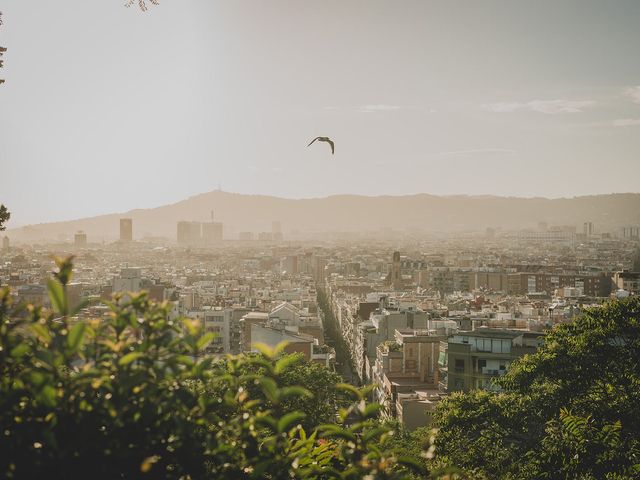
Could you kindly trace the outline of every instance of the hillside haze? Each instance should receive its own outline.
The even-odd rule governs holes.
[[[24,226],[7,232],[12,240],[31,242],[69,237],[79,230],[84,230],[90,241],[117,240],[119,229],[119,218],[133,218],[134,238],[139,239],[149,235],[176,239],[176,223],[181,220],[209,221],[213,210],[215,221],[224,222],[225,238],[235,238],[239,231],[270,231],[272,221],[280,221],[284,232],[351,231],[375,231],[383,228],[421,230],[431,232],[482,231],[488,227],[510,230],[536,227],[539,222],[546,222],[550,225],[580,225],[587,221],[593,222],[598,232],[612,231],[621,226],[640,223],[640,193],[599,195],[557,199],[484,196],[438,196],[423,194],[400,196],[376,196],[340,195],[310,199],[287,199],[270,196],[237,194],[220,191],[214,191],[194,196],[180,202],[151,209],[141,209],[69,221]]]

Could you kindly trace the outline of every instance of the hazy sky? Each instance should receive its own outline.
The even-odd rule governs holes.
[[[484,194],[552,197],[640,190],[640,1],[562,0],[536,1],[318,0],[165,0],[145,13],[123,6],[125,0],[2,0],[4,26],[0,27],[0,45],[7,46],[0,97],[0,200],[14,213],[10,226],[162,205],[213,189],[291,197],[322,196],[335,193],[380,194]],[[334,157],[326,144],[305,145],[316,135],[330,135],[337,143]]]

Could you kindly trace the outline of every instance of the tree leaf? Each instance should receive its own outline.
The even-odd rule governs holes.
[[[56,402],[56,391],[54,387],[50,385],[45,385],[38,396],[39,400],[45,405],[49,407],[55,406]]]
[[[291,386],[280,388],[280,396],[283,398],[292,396],[296,396],[304,398],[313,398],[314,394],[306,388],[294,385],[295,386]]]
[[[292,424],[300,421],[305,418],[305,414],[301,412],[294,411],[285,415],[279,419],[277,425],[277,429],[278,433],[282,433],[289,429]]]
[[[72,352],[76,352],[82,343],[84,336],[86,325],[83,321],[79,321],[72,327],[67,337],[67,345]]]
[[[360,390],[353,386],[349,384],[344,383],[336,384],[336,388],[347,393],[353,398],[359,400],[363,398],[363,396]]]
[[[274,403],[278,401],[278,394],[279,394],[276,382],[272,379],[268,377],[264,377],[260,382],[264,393],[268,400]]]
[[[216,334],[212,332],[209,332],[199,338],[196,344],[196,345],[198,349],[202,349],[204,348],[215,338]]]
[[[272,348],[265,344],[260,342],[256,342],[252,344],[253,349],[257,350],[258,351],[265,357],[269,359],[273,358],[275,355],[274,351]]]
[[[349,441],[356,441],[356,436],[352,433],[338,425],[334,424],[326,424],[319,427],[320,432],[322,437],[333,438],[340,438]]]
[[[70,315],[73,316],[77,314],[82,310],[91,304],[95,302],[90,299],[84,299],[76,306],[71,310]]]
[[[130,352],[119,359],[118,364],[121,366],[125,366],[129,364],[139,358],[143,356],[143,352]]]
[[[30,329],[39,337],[45,342],[47,343],[51,342],[52,338],[51,333],[47,327],[41,323],[37,322],[30,325]]]
[[[25,343],[21,343],[12,349],[10,353],[11,357],[18,358],[19,358],[26,354],[30,349],[30,348],[29,344]]]
[[[399,456],[396,460],[398,464],[402,465],[411,469],[416,473],[422,474],[426,473],[426,469],[420,462],[415,459],[411,457],[405,456]]]
[[[366,405],[362,414],[364,418],[373,418],[377,417],[379,412],[381,408],[381,405],[377,403],[370,403]]]
[[[49,298],[53,307],[56,312],[62,315],[66,315],[66,298],[63,287],[60,283],[52,279],[48,279],[47,281]]]
[[[277,375],[282,373],[291,366],[295,364],[300,363],[303,357],[299,355],[288,355],[281,358],[277,361],[275,366],[275,370],[274,370]]]

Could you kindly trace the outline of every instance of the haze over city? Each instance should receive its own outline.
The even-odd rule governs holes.
[[[221,187],[224,191],[294,198],[320,197],[333,194],[400,195],[416,193],[562,197],[589,194],[638,191],[640,134],[640,63],[635,60],[640,37],[637,22],[640,4],[632,0],[607,3],[596,1],[484,2],[356,1],[296,2],[168,1],[138,16],[119,1],[91,4],[78,0],[60,2],[7,0],[3,5],[2,44],[8,48],[0,97],[0,193],[14,211],[11,226],[70,219],[164,205]],[[324,148],[305,148],[316,135],[329,135],[337,142],[336,156],[327,156]]]

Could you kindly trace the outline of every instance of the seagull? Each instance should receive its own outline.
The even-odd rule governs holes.
[[[315,142],[317,139],[317,141],[326,142],[330,144],[332,152],[332,154],[334,154],[335,148],[334,142],[328,137],[317,137],[311,141],[308,145],[309,146]]]

